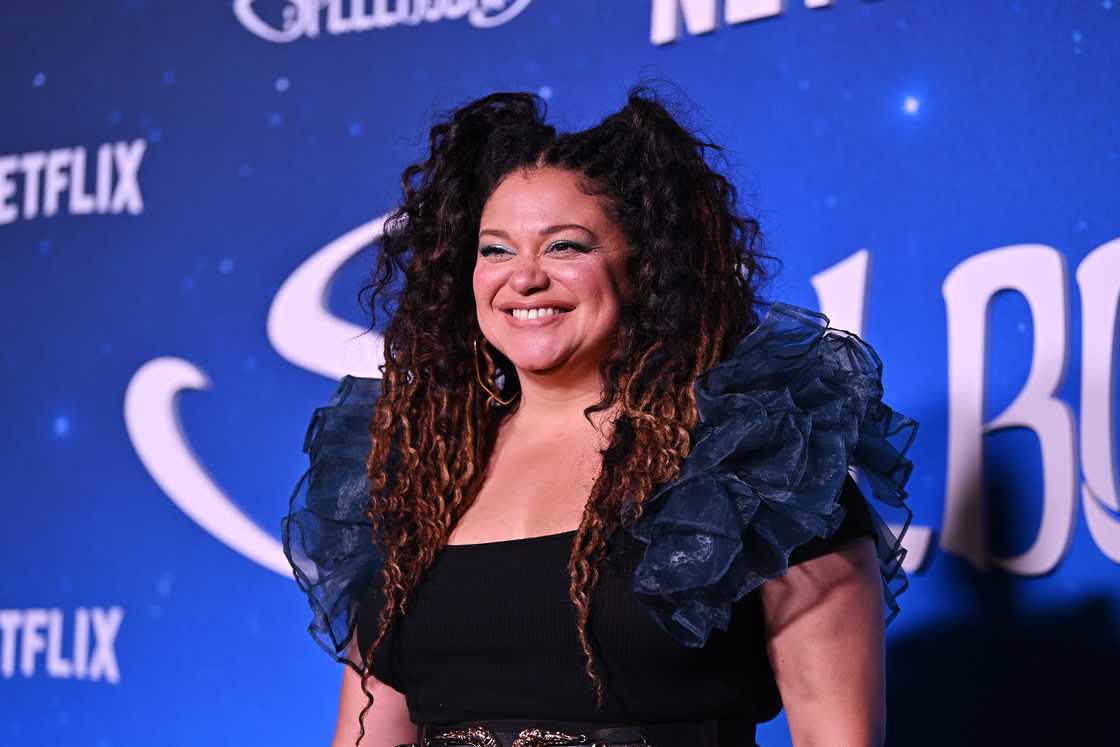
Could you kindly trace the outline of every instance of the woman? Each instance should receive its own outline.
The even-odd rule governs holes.
[[[858,466],[878,499],[903,509],[915,423],[882,403],[881,364],[869,345],[805,308],[755,299],[764,272],[757,223],[737,213],[735,189],[705,157],[720,150],[688,133],[646,89],[633,90],[625,107],[586,131],[560,134],[543,122],[543,102],[528,94],[498,93],[465,105],[431,130],[428,158],[404,170],[402,205],[387,224],[368,302],[399,281],[387,330],[382,380],[345,377],[329,405],[316,411],[305,445],[312,462],[282,523],[285,550],[315,613],[309,632],[344,668],[335,745],[471,745],[648,744],[658,747],[754,745],[755,725],[786,709],[794,744],[881,745],[884,729],[883,592],[892,615],[903,550],[847,472]]]

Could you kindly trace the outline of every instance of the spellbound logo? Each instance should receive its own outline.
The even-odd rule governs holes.
[[[1079,341],[1071,340],[1073,297],[1065,255],[1054,247],[1036,244],[1008,245],[975,253],[954,267],[941,284],[948,319],[947,358],[949,440],[942,526],[936,535],[940,548],[981,568],[994,566],[1018,576],[1039,576],[1054,570],[1068,553],[1078,526],[1078,500],[1091,538],[1106,557],[1120,564],[1120,481],[1112,459],[1120,435],[1113,421],[1117,403],[1115,350],[1120,334],[1120,237],[1094,248],[1080,262],[1075,274],[1081,312]],[[192,449],[177,410],[181,392],[208,390],[211,381],[199,367],[182,358],[166,356],[148,361],[137,370],[126,388],[124,410],[127,433],[140,459],[165,494],[205,530],[240,554],[284,576],[292,573],[273,528],[262,528],[224,492]],[[382,235],[387,214],[340,235],[310,255],[279,287],[268,312],[267,335],[276,352],[294,365],[336,381],[347,373],[374,377],[383,365],[383,339],[335,316],[327,306],[328,291],[343,266]],[[1041,506],[1030,547],[1014,556],[995,556],[990,547],[983,453],[987,435],[1009,428],[1027,428],[1037,439],[1042,467]],[[989,308],[997,293],[1018,292],[1028,303],[1033,328],[1032,363],[1027,381],[1003,412],[989,420],[984,392],[994,373]],[[809,278],[831,327],[862,335],[872,254],[863,249]],[[904,538],[906,571],[917,571],[933,548],[933,528],[912,524]],[[1080,350],[1080,414],[1056,395],[1063,390],[1068,360]]]
[[[506,23],[522,12],[533,0],[394,0],[286,0],[279,15],[282,24],[280,28],[261,18],[254,7],[255,0],[234,0],[233,11],[240,23],[248,30],[262,39],[277,43],[292,42],[302,37],[315,38],[322,32],[332,35],[390,28],[401,25],[411,25],[466,18],[475,28],[492,28]]]

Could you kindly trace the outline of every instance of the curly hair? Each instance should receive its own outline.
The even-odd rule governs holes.
[[[601,361],[602,399],[584,410],[584,416],[613,407],[618,412],[569,557],[570,593],[587,674],[601,707],[604,693],[587,630],[599,562],[614,531],[636,520],[653,488],[677,474],[697,418],[692,382],[757,325],[756,290],[770,275],[757,220],[740,212],[735,185],[708,162],[713,155],[725,160],[722,148],[695,134],[677,120],[651,86],[632,87],[625,106],[589,129],[561,134],[545,122],[545,102],[533,93],[497,92],[460,107],[430,129],[427,159],[408,166],[402,173],[403,202],[387,220],[375,266],[361,293],[373,319],[378,295],[386,318],[382,387],[369,428],[371,445],[367,466],[371,498],[367,515],[385,558],[381,573],[384,603],[379,612],[376,635],[366,653],[361,686],[368,700],[358,719],[374,704],[367,686],[374,653],[398,615],[406,612],[409,596],[479,492],[500,424],[520,404],[494,405],[475,376],[473,342],[481,341],[471,281],[483,205],[503,178],[516,170],[555,168],[577,173],[580,191],[601,199],[607,214],[621,229],[627,244],[627,271],[635,294],[622,310],[614,349]],[[495,349],[492,370],[505,400],[519,390],[516,369]]]

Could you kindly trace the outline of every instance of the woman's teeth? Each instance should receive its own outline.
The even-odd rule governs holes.
[[[511,313],[515,318],[523,320],[530,320],[562,313],[564,313],[568,310],[553,308],[541,308],[537,309],[512,309]]]

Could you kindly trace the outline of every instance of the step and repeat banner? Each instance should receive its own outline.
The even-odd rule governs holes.
[[[159,0],[6,0],[0,7],[0,308],[4,486],[0,496],[0,745],[323,745],[333,732],[341,671],[305,633],[310,613],[279,548],[279,521],[307,460],[301,449],[308,420],[344,374],[376,375],[382,351],[356,300],[404,167],[424,153],[428,128],[442,112],[497,89],[536,92],[560,129],[584,128],[623,106],[629,86],[649,78],[670,81],[693,106],[692,125],[729,149],[729,170],[785,266],[766,296],[820,309],[839,327],[861,333],[882,356],[888,403],[920,421],[909,488],[916,517],[907,538],[912,583],[888,632],[889,745],[1115,744],[1115,684],[1120,668],[1120,482],[1117,417],[1120,252],[1120,3],[1112,0]],[[789,745],[784,715],[760,728],[762,745]]]

